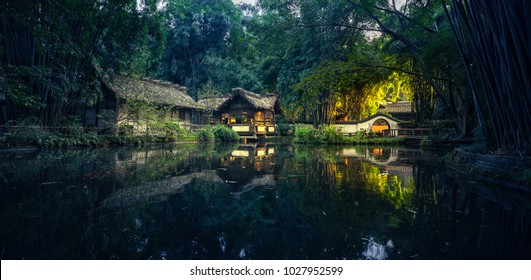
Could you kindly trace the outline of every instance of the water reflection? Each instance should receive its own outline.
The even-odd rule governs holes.
[[[438,259],[531,258],[529,195],[509,193],[462,178],[436,164],[437,157],[418,150],[375,147],[321,147],[256,143],[224,145],[173,145],[110,149],[94,149],[51,151],[22,154],[0,154],[1,259],[60,259]]]

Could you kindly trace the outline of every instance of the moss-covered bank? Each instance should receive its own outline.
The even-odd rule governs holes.
[[[474,178],[498,184],[502,184],[513,188],[522,190],[527,192],[531,192],[531,158],[527,157],[518,157],[484,154],[480,154],[472,153],[460,148],[456,148],[445,157],[445,163],[449,166],[463,173],[473,176]]]

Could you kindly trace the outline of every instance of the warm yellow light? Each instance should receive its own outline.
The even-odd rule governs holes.
[[[235,150],[233,151],[232,151],[231,155],[235,157],[249,157],[249,151],[243,150]]]
[[[257,155],[258,157],[262,157],[266,155],[266,151],[265,148],[263,149],[258,149],[257,151]]]
[[[242,125],[244,126],[232,126],[232,129],[237,132],[248,132],[250,131],[250,127],[246,125]]]

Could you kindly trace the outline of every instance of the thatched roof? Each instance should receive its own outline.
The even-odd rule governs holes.
[[[169,178],[164,180],[148,183],[144,185],[133,187],[123,188],[115,192],[110,196],[105,199],[102,203],[103,206],[109,208],[121,208],[128,207],[137,203],[145,203],[158,196],[170,195],[183,192],[185,186],[189,184],[194,180],[200,180],[206,182],[224,183],[224,182],[217,174],[215,170],[204,170],[206,171],[195,172],[188,174]]]
[[[205,98],[198,100],[197,104],[202,108],[209,109],[207,110],[217,111],[220,109],[221,105],[225,103],[230,97],[231,96],[224,96],[220,97],[217,97]]]
[[[223,107],[228,106],[235,100],[240,97],[246,100],[256,109],[275,111],[277,112],[280,111],[279,100],[279,95],[271,93],[261,94],[254,93],[240,88],[235,88],[230,95],[221,97],[210,98],[200,99],[198,102],[199,105],[211,110],[218,111],[222,109]]]
[[[150,102],[156,104],[173,106],[183,108],[199,108],[197,103],[187,93],[187,88],[167,82],[157,80],[153,80],[145,78],[139,79],[123,76],[116,76],[111,81],[107,83],[110,89],[114,91],[119,98]]]
[[[412,107],[412,102],[408,101],[398,101],[396,102],[391,102],[381,106],[378,110],[379,113],[407,113],[411,113],[413,112]]]

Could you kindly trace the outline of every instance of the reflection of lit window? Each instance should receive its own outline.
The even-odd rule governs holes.
[[[339,171],[337,171],[336,173],[335,171],[337,183],[336,186],[337,187],[339,188],[344,176],[343,172]]]
[[[381,148],[374,148],[373,150],[373,154],[378,155],[383,155],[383,149]]]
[[[267,152],[269,155],[274,154],[275,150],[273,147],[272,148],[268,148],[268,151]]]

